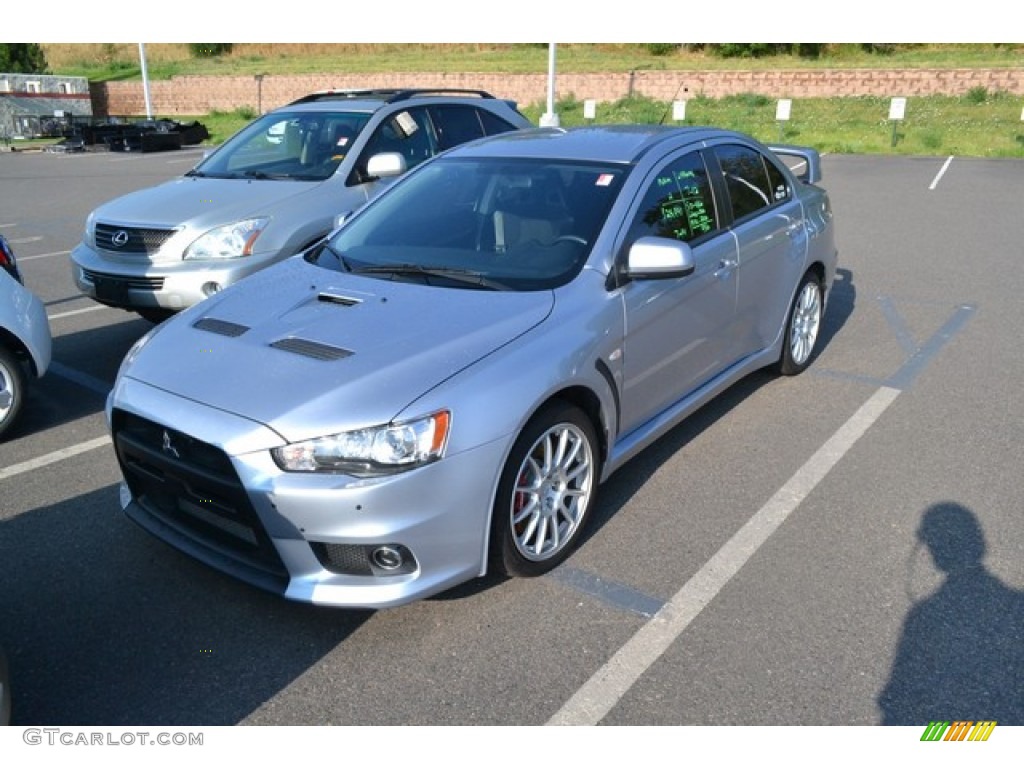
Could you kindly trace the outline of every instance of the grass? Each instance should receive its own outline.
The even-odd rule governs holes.
[[[780,125],[775,119],[776,100],[755,93],[716,99],[698,97],[687,101],[686,124],[712,124],[746,132],[763,141],[805,144],[829,153],[856,154],[951,155],[986,157],[1024,157],[1024,126],[1021,97],[976,88],[960,97],[915,97],[908,100],[906,119],[894,125],[888,118],[889,100],[879,97],[863,97],[793,100],[791,119]],[[195,60],[185,44],[151,44],[146,47],[147,73],[151,79],[189,74],[199,75],[349,71],[464,71],[547,72],[546,45],[236,44],[229,55]],[[923,67],[947,68],[1021,66],[1024,56],[1023,44],[904,45],[885,55],[868,53],[855,45],[831,45],[820,58],[725,59],[683,47],[667,55],[654,55],[648,46],[633,44],[576,44],[557,47],[559,72],[616,71],[650,68],[678,69],[827,67],[832,68]],[[51,71],[97,79],[139,79],[137,46],[129,44],[43,45]],[[670,104],[640,97],[597,106],[597,123],[671,122]],[[211,145],[222,142],[254,117],[251,109],[174,118],[183,122],[200,119],[211,133]],[[573,93],[562,96],[556,108],[562,126],[585,124],[582,102]],[[537,124],[545,104],[522,105],[524,114]]]
[[[147,76],[154,81],[180,75],[237,75],[348,72],[443,72],[447,71],[524,73],[547,72],[547,44],[255,44],[235,44],[229,54],[195,59],[186,44],[148,44],[146,48]],[[722,58],[694,46],[681,46],[666,53],[655,53],[660,47],[650,44],[563,44],[556,47],[559,72],[626,72],[634,70],[714,69],[903,68],[1019,67],[1024,56],[1024,44],[896,44],[889,53],[868,52],[855,44],[827,44],[819,57],[776,56],[768,58]],[[138,45],[120,43],[42,44],[51,71],[71,76],[83,76],[95,81],[141,79]]]
[[[1020,120],[1021,99],[1003,94],[988,94],[980,101],[977,93],[960,97],[922,97],[909,100],[905,119],[895,125],[896,143],[893,147],[894,123],[888,120],[889,100],[878,97],[807,99],[793,101],[790,120],[781,125],[775,120],[776,101],[760,95],[745,94],[717,99],[699,97],[687,101],[685,125],[717,125],[745,132],[766,143],[781,142],[813,146],[823,153],[846,154],[950,155],[985,157],[1024,157],[1024,122]],[[671,104],[640,97],[597,106],[596,123],[672,123]],[[211,143],[219,143],[248,122],[252,112],[243,110],[179,119],[184,122],[194,119],[202,120],[212,135]],[[562,127],[586,124],[583,102],[570,94],[555,105]],[[535,125],[547,107],[540,103],[522,107],[524,113]]]

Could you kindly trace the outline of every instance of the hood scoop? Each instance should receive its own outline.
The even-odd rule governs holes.
[[[318,300],[322,302],[340,305],[348,307],[360,304],[363,300],[342,295],[325,292],[318,293]]]
[[[323,361],[330,361],[342,359],[353,354],[350,350],[334,346],[308,340],[296,338],[285,338],[271,343],[271,347],[285,351]]]
[[[193,324],[194,328],[230,337],[238,337],[250,330],[248,326],[235,323],[210,317],[202,317]]]

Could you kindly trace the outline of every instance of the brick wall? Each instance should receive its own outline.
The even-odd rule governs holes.
[[[639,71],[631,73],[559,74],[556,78],[556,91],[559,95],[610,103],[633,93],[665,101],[701,95],[714,98],[741,93],[754,93],[774,98],[798,98],[844,96],[894,96],[961,95],[976,87],[1024,96],[1024,68],[995,69],[819,70],[730,71]],[[375,74],[266,75],[259,84],[253,76],[223,77],[176,77],[168,81],[150,81],[150,100],[154,114],[163,116],[199,115],[245,107],[267,111],[313,91],[334,88],[440,87],[482,89],[524,105],[546,102],[547,74],[443,73],[391,73]],[[142,82],[91,83],[94,114],[101,116],[146,114]]]

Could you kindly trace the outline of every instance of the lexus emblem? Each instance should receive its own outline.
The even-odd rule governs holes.
[[[180,453],[174,445],[170,433],[165,429],[162,436],[162,451],[166,454],[176,459],[180,459]]]
[[[129,233],[125,230],[119,230],[112,236],[111,241],[114,246],[119,248],[123,247],[128,243],[129,237]]]

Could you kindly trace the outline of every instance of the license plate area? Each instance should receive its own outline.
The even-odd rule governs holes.
[[[129,295],[128,286],[127,282],[116,278],[93,276],[93,282],[97,300],[114,304],[122,305],[128,303]]]

